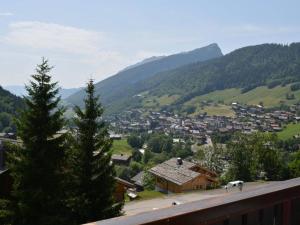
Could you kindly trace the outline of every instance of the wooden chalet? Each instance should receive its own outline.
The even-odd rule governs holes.
[[[124,198],[126,192],[128,188],[134,188],[135,186],[135,185],[123,179],[116,177],[115,180],[116,180],[116,184],[115,188],[114,197],[117,202],[121,202],[124,201],[125,196]]]
[[[112,162],[117,165],[129,165],[131,159],[131,155],[121,154],[113,154],[111,158]]]
[[[183,160],[180,158],[173,158],[166,161],[150,169],[149,172],[155,176],[156,187],[159,191],[168,192],[178,193],[186,191],[202,189],[206,189],[209,187],[215,187],[218,183],[217,174],[195,163],[190,162]]]

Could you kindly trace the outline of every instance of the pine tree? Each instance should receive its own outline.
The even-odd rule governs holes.
[[[111,155],[110,148],[112,143],[109,137],[108,130],[106,124],[102,119],[103,108],[99,102],[99,98],[94,95],[94,87],[93,80],[90,80],[87,85],[86,91],[87,95],[85,102],[85,109],[81,110],[79,107],[75,107],[76,117],[74,121],[77,127],[77,165],[75,165],[75,169],[77,169],[78,198],[79,204],[75,204],[79,207],[75,209],[76,218],[78,218],[78,223],[83,223],[90,222],[113,217],[121,214],[122,203],[115,203],[113,195],[115,186],[115,173],[113,165],[111,162]]]
[[[36,67],[36,74],[32,75],[32,81],[30,81],[30,85],[26,87],[29,96],[25,98],[26,105],[26,109],[22,112],[20,117],[17,121],[18,135],[23,140],[23,145],[18,151],[14,151],[10,156],[11,160],[9,167],[14,181],[13,198],[15,202],[15,224],[22,225],[52,225],[67,224],[62,197],[63,192],[62,188],[63,174],[63,161],[65,153],[65,135],[58,133],[64,127],[64,121],[63,117],[64,109],[59,107],[60,97],[57,97],[58,92],[57,83],[53,83],[49,74],[52,68],[48,65],[48,61],[43,59],[42,63]]]

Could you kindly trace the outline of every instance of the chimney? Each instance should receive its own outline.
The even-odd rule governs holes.
[[[179,157],[177,159],[177,165],[182,165],[183,163],[182,159]]]

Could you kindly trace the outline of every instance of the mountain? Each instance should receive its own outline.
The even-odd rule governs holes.
[[[223,56],[216,57],[206,60],[200,60],[169,69],[167,66],[161,71],[154,70],[153,73],[143,73],[140,71],[148,71],[148,65],[157,64],[167,59],[167,57],[159,60],[142,65],[110,78],[97,84],[97,92],[101,94],[101,98],[105,105],[107,114],[117,113],[127,109],[138,108],[142,107],[147,108],[178,110],[184,109],[188,105],[199,104],[200,99],[211,100],[209,96],[218,101],[222,101],[227,104],[231,101],[238,101],[250,104],[262,102],[268,106],[277,106],[281,104],[292,104],[300,102],[300,43],[293,43],[289,45],[273,44],[266,44],[244,47],[236,50]],[[82,98],[77,92],[74,96]],[[139,71],[134,74],[133,71]]]
[[[190,51],[163,57],[155,58],[126,69],[100,82],[95,85],[96,93],[101,96],[101,100],[108,109],[111,104],[115,105],[119,102],[129,98],[132,94],[136,88],[137,84],[142,81],[150,78],[154,76],[158,73],[170,70],[192,63],[199,62],[211,59],[220,57],[223,55],[218,45],[216,44],[211,44],[211,45]],[[85,95],[84,91],[80,91],[71,96],[66,100],[73,104],[82,105],[84,96]]]
[[[276,86],[289,84],[300,81],[300,43],[294,43],[289,45],[267,44],[245,47],[234,51],[222,57],[204,62],[191,64],[169,71],[163,73],[157,74],[151,78],[139,83],[137,92],[148,91],[154,96],[169,95],[176,95],[180,96],[173,104],[182,104],[197,96],[218,90],[222,90],[232,88],[240,88],[242,92],[247,92],[257,87],[266,85],[271,88]]]
[[[18,110],[24,107],[24,104],[23,99],[12,94],[8,91],[4,89],[0,86],[0,132],[14,132],[16,128],[14,124],[13,123],[13,118],[17,113]]]
[[[60,94],[62,99],[66,99],[70,96],[76,93],[81,90],[83,89],[81,88],[67,88],[69,89],[65,88],[61,88],[59,92],[59,96]]]
[[[134,68],[138,66],[140,66],[146,63],[152,62],[163,58],[167,56],[152,56],[152,57],[142,60],[142,61],[135,64],[129,66],[120,71],[121,72],[125,71],[126,70]]]
[[[25,96],[27,93],[25,87],[26,86],[18,85],[7,85],[9,86],[4,86],[4,88],[17,96]],[[82,89],[80,88],[68,88],[70,89],[65,88],[61,88],[59,92],[60,96],[61,94],[62,99],[66,99],[67,98],[73,94]]]

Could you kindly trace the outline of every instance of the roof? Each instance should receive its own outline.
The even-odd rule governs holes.
[[[191,170],[192,166],[193,168],[197,164],[183,160],[182,161],[182,165],[178,165],[177,162],[177,158],[173,158],[171,159],[166,161],[150,169],[149,172],[155,175],[165,179],[173,183],[180,185],[184,184],[188,182],[201,175],[202,174]]]
[[[9,170],[7,169],[5,169],[1,170],[0,168],[0,175],[3,174]]]
[[[113,154],[111,158],[112,160],[125,161],[129,160],[131,157],[130,155],[122,154]]]
[[[131,178],[131,179],[136,185],[143,186],[143,183],[144,171],[139,172],[138,174]]]
[[[115,177],[116,182],[120,183],[127,187],[133,188],[134,186],[135,185],[125,180],[118,177]]]

